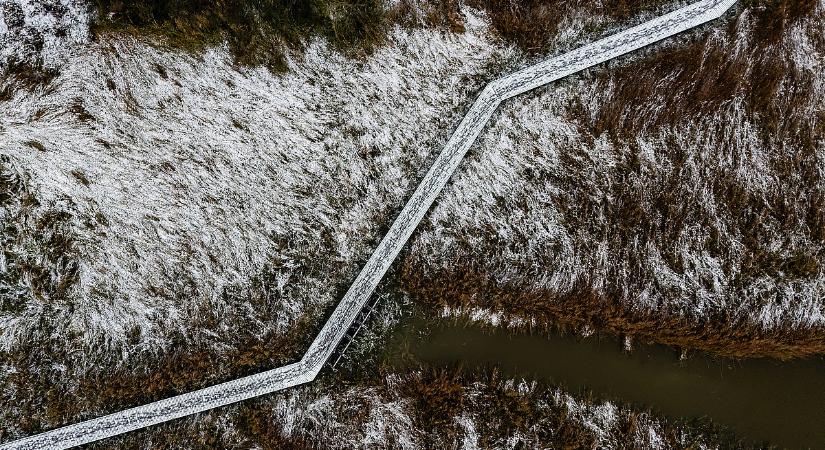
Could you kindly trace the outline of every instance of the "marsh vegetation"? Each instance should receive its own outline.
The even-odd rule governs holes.
[[[825,259],[825,209],[822,174],[825,131],[820,64],[825,47],[820,31],[823,18],[821,2],[751,2],[715,31],[700,31],[599,73],[594,80],[578,78],[505,108],[468,164],[467,176],[459,176],[412,246],[402,277],[406,287],[430,302],[472,313],[475,309],[503,314],[519,327],[574,330],[586,334],[597,331],[733,356],[791,358],[824,352],[822,267]],[[543,121],[524,121],[525,117],[543,117]]]
[[[1,383],[0,438],[5,440],[262,370],[298,357],[415,184],[415,180],[484,82],[561,46],[584,41],[663,2],[455,1],[349,1],[257,2],[241,1],[94,2],[93,43],[85,52],[67,52],[68,65],[35,72],[20,64],[0,85],[4,160],[0,161],[4,269],[0,278]],[[403,258],[401,286],[435,307],[504,315],[517,327],[606,333],[735,356],[797,357],[825,351],[821,324],[824,221],[822,184],[823,92],[816,59],[822,54],[821,3],[753,1],[736,13],[732,26],[721,24],[508,104],[470,157]],[[477,438],[487,445],[528,430],[557,446],[591,444],[604,436],[588,420],[601,410],[621,411],[607,436],[625,444],[652,428],[672,446],[691,445],[691,429],[630,406],[608,407],[599,399],[509,380],[494,370],[477,372],[424,367],[403,373],[386,370],[359,382],[335,379],[324,386],[243,404],[103,443],[99,447],[237,446],[314,447],[339,442],[372,442],[367,435],[338,439],[369,424],[402,446],[408,436],[433,445],[475,435],[464,415],[501,425]],[[282,412],[298,410],[299,423]],[[484,417],[496,407],[503,416]]]

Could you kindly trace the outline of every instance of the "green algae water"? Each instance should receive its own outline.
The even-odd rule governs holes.
[[[439,366],[458,363],[468,368],[490,366],[498,367],[506,376],[528,378],[562,386],[571,391],[587,389],[607,399],[650,407],[670,417],[706,417],[755,443],[764,442],[786,448],[825,448],[825,360],[820,358],[785,362],[768,359],[756,359],[737,361],[694,355],[681,360],[679,353],[665,346],[637,345],[632,352],[625,352],[617,339],[579,338],[564,336],[515,335],[503,330],[489,330],[442,320],[433,326],[433,318],[411,317],[396,335],[388,352],[398,355],[402,353],[428,365]]]

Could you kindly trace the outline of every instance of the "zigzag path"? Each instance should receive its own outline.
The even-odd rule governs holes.
[[[721,17],[735,4],[738,0],[702,0],[613,35],[544,61],[492,82],[485,87],[457,128],[391,227],[300,361],[292,364],[89,420],[66,426],[0,445],[0,450],[64,449],[96,441],[313,381],[325,365],[366,304],[372,293],[467,152],[500,104],[505,100],[609,60],[636,50]]]

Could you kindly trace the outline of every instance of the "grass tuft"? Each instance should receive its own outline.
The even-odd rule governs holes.
[[[25,145],[41,152],[45,152],[46,151],[46,147],[40,142],[35,140],[28,140],[24,142],[24,146]]]
[[[70,172],[73,177],[79,182],[85,186],[89,186],[90,182],[83,171],[77,169]]]
[[[3,71],[0,71],[0,102],[10,100],[14,95],[17,90],[21,90],[32,91],[37,88],[49,84],[60,73],[56,70],[42,67],[35,64],[24,62],[12,58],[8,63]]]

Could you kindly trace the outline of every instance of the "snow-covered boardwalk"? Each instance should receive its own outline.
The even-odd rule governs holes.
[[[306,383],[316,378],[388,269],[492,115],[502,101],[619,56],[633,51],[720,17],[738,0],[703,0],[564,54],[547,60],[490,83],[486,86],[459,125],[416,190],[315,339],[304,356],[299,362],[264,372],[60,428],[1,445],[0,449],[62,449],[84,444]]]

